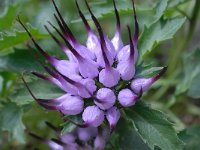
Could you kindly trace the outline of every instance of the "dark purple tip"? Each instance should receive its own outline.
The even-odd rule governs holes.
[[[109,63],[109,61],[106,55],[105,51],[107,50],[106,43],[104,37],[103,29],[102,28],[96,17],[94,15],[90,8],[88,3],[87,0],[85,0],[85,3],[91,15],[93,21],[98,31],[100,38],[101,47],[103,56],[105,63],[106,67],[107,66],[111,65]]]
[[[130,60],[132,60],[134,59],[134,47],[131,35],[131,31],[129,26],[127,25],[129,37],[130,45],[130,58],[129,56]]]
[[[51,123],[47,121],[45,121],[46,125],[50,128],[57,132],[58,131],[60,131],[60,128],[55,126]]]
[[[37,99],[32,92],[29,87],[23,76],[22,75],[22,80],[25,86],[32,97],[36,102],[37,100]]]
[[[53,58],[46,53],[37,43],[30,32],[28,30],[24,24],[22,22],[19,17],[19,15],[17,20],[25,30],[28,34],[30,38],[39,52],[50,62],[54,61],[52,60]]]
[[[42,74],[35,72],[31,72],[32,74],[44,80],[49,81],[50,81],[50,78]]]
[[[154,77],[153,78],[154,81],[158,80],[166,71],[167,69],[167,67],[163,67],[163,69]]]
[[[61,103],[55,100],[57,99],[38,99],[36,100],[40,103],[46,104],[59,105]]]
[[[31,132],[27,133],[32,137],[40,141],[45,142],[47,140],[45,139],[44,138],[37,135],[33,133],[29,133]]]
[[[56,14],[54,14],[54,18],[55,18],[57,23],[59,26],[59,27],[66,39],[71,41],[71,40],[68,34],[67,33],[67,32],[58,18]]]
[[[77,82],[76,82],[73,80],[72,80],[69,78],[61,74],[60,72],[56,71],[61,77],[71,84],[75,86],[75,84],[77,84]]]
[[[115,13],[116,18],[117,22],[116,24],[117,30],[119,33],[120,31],[120,20],[119,13],[117,9],[115,0],[113,0],[113,2]]]
[[[74,36],[66,23],[63,18],[59,10],[58,9],[58,8],[54,0],[52,0],[54,7],[62,23],[62,25],[63,25],[66,32],[67,35],[68,33],[68,35],[73,42],[76,42],[76,40]]]
[[[62,146],[66,146],[66,143],[63,142],[57,139],[52,138],[51,140],[56,143]]]
[[[53,106],[43,103],[42,104],[39,100],[38,103],[39,104],[43,107],[49,110],[58,110],[57,106]]]
[[[50,22],[48,22],[56,31],[61,37],[64,41],[66,45],[73,54],[77,59],[81,59],[82,57],[72,46],[66,39],[60,31]]]
[[[78,10],[79,14],[79,15],[81,18],[85,26],[88,33],[91,32],[91,28],[87,21],[85,17],[81,11],[79,6],[77,0],[75,0],[76,6]]]
[[[44,26],[47,31],[49,34],[57,44],[64,52],[64,45],[52,34],[46,25]]]
[[[134,14],[135,28],[135,32],[132,40],[133,40],[134,45],[136,45],[137,41],[138,41],[139,33],[139,25],[137,19],[136,11],[135,7],[134,0],[132,0],[132,3]]]

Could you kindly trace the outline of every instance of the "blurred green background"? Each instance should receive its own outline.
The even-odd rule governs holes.
[[[148,93],[144,95],[143,99],[157,109],[167,112],[177,131],[181,131],[180,138],[187,143],[186,149],[191,150],[200,149],[198,142],[200,139],[200,134],[195,134],[200,128],[200,90],[200,48],[198,48],[200,39],[200,0],[137,0],[136,6],[140,28],[140,33],[139,47],[140,59],[138,63],[138,74],[147,76],[158,71],[160,66],[168,66],[168,70],[164,77],[155,84]],[[61,95],[62,91],[51,85],[32,76],[29,72],[34,71],[44,72],[44,71],[31,55],[25,46],[27,42],[32,45],[27,34],[16,20],[18,15],[28,27],[41,46],[52,55],[65,59],[66,57],[46,32],[44,28],[48,20],[56,24],[53,14],[55,12],[51,0],[1,0],[0,5],[0,149],[10,150],[33,149],[36,147],[42,149],[48,149],[45,145],[28,136],[28,132],[38,133],[44,137],[54,137],[54,133],[46,126],[45,120],[59,126],[62,122],[60,118],[59,113],[45,110],[35,103],[29,95],[20,78],[23,73],[33,92],[37,97],[44,98],[50,97],[51,98]],[[116,22],[113,9],[112,0],[90,0],[89,3],[95,15],[100,21],[105,31],[111,39],[113,37]],[[66,21],[77,38],[84,44],[87,34],[83,25],[79,17],[73,0],[55,0]],[[116,0],[120,14],[122,27],[122,34],[124,43],[128,43],[128,39],[126,25],[129,24],[134,32],[133,12],[130,0]],[[90,18],[83,1],[79,0],[81,8],[94,29],[96,29]],[[126,149],[126,144],[131,144],[119,141],[121,149]],[[111,143],[116,141],[116,136],[114,136]]]

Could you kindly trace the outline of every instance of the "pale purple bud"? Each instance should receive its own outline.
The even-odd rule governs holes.
[[[63,99],[63,101],[58,107],[58,108],[63,114],[72,115],[76,115],[82,112],[83,111],[84,103],[84,102],[80,97],[76,96],[72,96],[69,94],[67,94],[65,95],[61,97],[59,97]]]
[[[62,142],[67,144],[71,144],[75,142],[76,138],[73,134],[69,133],[67,134],[65,134],[60,137]]]
[[[68,61],[66,60],[55,60],[57,61],[53,61],[55,62],[53,63],[57,71],[58,71],[63,75],[68,77],[73,80],[77,81],[81,79],[82,78],[79,74],[79,72],[77,63]]]
[[[144,92],[148,90],[152,84],[160,78],[165,72],[167,68],[168,67],[164,67],[158,74],[153,77],[149,78],[138,78],[132,81],[131,83],[131,87],[134,92],[138,94],[139,94],[141,90]]]
[[[118,108],[114,106],[114,107],[111,108],[107,111],[106,116],[107,119],[109,123],[111,129],[114,129],[120,117],[120,112]]]
[[[88,106],[88,108],[87,106],[83,112],[82,117],[82,118],[85,123],[86,126],[90,126],[97,127],[101,125],[101,124],[104,120],[104,112],[101,110],[96,106]]]
[[[118,62],[122,61],[126,61],[130,58],[130,54],[131,50],[130,49],[130,45],[127,45],[125,46],[118,52],[117,57]],[[137,60],[138,56],[138,51],[136,46],[134,46],[134,54],[133,63],[135,64]]]
[[[105,149],[106,145],[106,141],[107,143],[109,136],[110,138],[110,130],[109,129],[105,127],[104,129],[103,127],[103,131],[99,131],[98,135],[97,136],[94,141],[94,144],[95,150],[101,150]]]
[[[116,57],[117,51],[116,53],[115,48],[113,44],[104,33],[104,37],[106,44],[107,51],[110,53],[113,59]]]
[[[97,106],[103,110],[105,110],[111,108],[115,103],[116,97],[114,93],[111,89],[106,88],[102,88],[98,90],[96,94],[96,100],[94,101]]]
[[[98,65],[93,61],[85,59],[79,59],[78,62],[79,60],[79,65],[78,65],[80,73],[84,78],[92,78],[97,77],[99,73],[98,69]]]
[[[104,150],[105,146],[106,146],[106,142],[103,136],[97,136],[94,141],[94,145],[96,150]]]
[[[90,50],[94,53],[95,53],[97,61],[96,59],[96,61],[99,66],[104,67],[105,67],[105,64],[102,53],[101,46],[99,39],[92,31],[90,34],[89,32],[87,43],[86,43],[89,50]],[[105,52],[107,57],[110,64],[113,64],[114,59],[110,52],[111,51],[107,51]],[[111,48],[113,47],[111,46],[110,46]]]
[[[126,60],[124,61],[120,61],[117,66],[117,70],[118,70],[120,74],[122,79],[125,80],[129,80],[133,78],[135,74],[135,66],[133,62],[131,61],[133,60]]]
[[[89,127],[87,128],[78,128],[77,131],[78,136],[79,140],[84,141],[89,141],[90,140],[97,135],[97,128],[95,127]]]
[[[67,56],[70,62],[72,62],[77,63],[77,59],[76,58],[73,54],[69,49],[65,48],[65,53]]]
[[[87,78],[86,79],[82,79],[80,82],[83,86],[84,84],[84,86],[88,91],[89,92],[92,94],[95,92],[97,87],[96,88],[95,81],[93,79]]]
[[[116,32],[111,42],[112,42],[113,45],[116,51],[117,52],[118,52],[122,49],[123,45],[122,38],[121,40],[121,35],[117,30]]]
[[[88,34],[88,38],[86,44],[87,48],[92,52],[97,55],[101,50],[100,43],[99,44],[99,39],[93,32],[89,32]]]
[[[95,55],[88,49],[84,46],[79,44],[74,44],[74,49],[76,49],[79,54],[85,58],[89,60],[94,60],[95,59]]]
[[[118,95],[118,99],[120,104],[125,107],[129,107],[134,105],[138,99],[139,97],[139,96],[135,94],[130,90],[128,89],[124,89],[120,91]]]
[[[106,67],[104,70],[103,68],[99,74],[99,80],[104,86],[108,87],[112,87],[118,84],[118,83],[120,79],[120,75],[118,71],[114,68],[110,67]]]

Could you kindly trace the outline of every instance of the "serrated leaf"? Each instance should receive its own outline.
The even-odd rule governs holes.
[[[199,146],[200,132],[200,125],[193,125],[186,128],[186,129],[179,133],[179,137],[186,143],[184,147],[184,150],[199,150]]]
[[[172,38],[177,31],[183,24],[185,22],[185,18],[173,18],[175,19],[161,20],[160,20],[156,22],[147,28],[146,26],[145,28],[139,39],[138,47],[139,51],[139,63],[145,55],[153,49],[161,42],[169,39]]]
[[[23,113],[21,108],[14,103],[7,103],[7,104],[3,106],[3,107],[0,111],[0,127],[1,131],[8,131],[11,135],[12,138],[17,140],[22,143],[26,142],[25,141],[24,133],[25,127],[23,123],[22,122],[22,113]]]
[[[162,67],[151,67],[151,65],[147,65],[149,66],[137,66],[136,73],[135,77],[137,78],[138,77],[151,77],[157,73],[164,68]]]
[[[7,29],[11,27],[13,22],[14,21],[16,17],[17,11],[19,5],[15,4],[16,5],[10,5],[8,6],[6,11],[5,12],[1,17],[0,15],[0,30],[7,28],[5,29]]]
[[[42,71],[42,68],[39,63],[37,63],[35,59],[33,57],[29,51],[29,50],[24,49],[24,50],[19,49],[15,49],[15,51],[14,52],[4,56],[0,56],[0,70],[7,71],[11,71],[19,73],[19,72],[28,71]]]
[[[143,103],[142,102],[138,102],[130,111],[130,109],[126,111],[128,118],[132,123],[133,127],[135,127],[135,128],[138,133],[149,146],[152,150],[153,150],[155,146],[157,146],[163,150],[182,150],[183,144],[179,139],[172,125],[167,119],[167,118],[162,112],[152,109]]]
[[[35,80],[29,83],[28,84],[31,90],[36,97],[39,98],[45,99],[46,98],[55,98],[60,96],[64,94],[65,93],[56,86],[52,84],[47,82],[48,81],[39,80]],[[18,87],[15,92],[12,96],[12,100],[19,105],[23,105],[28,104],[34,101],[33,99],[28,92],[24,85],[22,83],[18,85]]]
[[[184,55],[183,60],[183,64],[184,68],[182,75],[183,73],[183,78],[182,78],[180,83],[178,85],[176,89],[176,95],[183,94],[181,93],[188,92],[187,95],[193,98],[199,98],[200,96],[199,86],[200,84],[200,77],[199,79],[200,73],[200,67],[199,69],[200,63],[200,48],[197,48],[191,52]]]
[[[150,150],[149,146],[142,140],[140,136],[135,130],[135,128],[133,128],[131,124],[129,124],[125,119],[127,118],[121,118],[118,123],[114,133],[113,134],[111,138],[112,145],[116,146],[115,149],[128,150]],[[117,135],[117,139],[114,139],[113,139],[113,135],[114,137],[115,138]],[[113,141],[114,140],[116,141]],[[113,143],[114,142],[116,143]]]
[[[2,33],[1,35],[2,39],[0,39],[0,52],[4,50],[15,46],[19,44],[24,44],[24,42],[28,41],[30,39],[27,33],[23,31],[18,31],[16,30],[12,35],[10,34]],[[37,29],[34,28],[30,28],[29,31],[30,31],[34,38],[39,39],[45,38],[49,37],[49,35],[40,33]]]

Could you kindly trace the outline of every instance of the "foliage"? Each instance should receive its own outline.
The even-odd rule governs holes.
[[[199,149],[199,142],[200,105],[199,101],[200,95],[200,49],[192,35],[196,35],[195,28],[198,24],[200,6],[198,0],[152,0],[148,1],[136,1],[136,7],[140,28],[140,34],[138,46],[139,52],[139,60],[137,64],[137,68],[136,77],[148,77],[153,75],[163,68],[159,64],[164,64],[169,67],[166,75],[154,85],[151,91],[142,96],[143,101],[130,108],[121,111],[122,116],[107,146],[107,149],[119,149],[127,150],[131,149],[150,150],[156,149],[169,150],[195,150]],[[21,80],[22,74],[26,78],[31,89],[36,96],[40,98],[56,98],[64,93],[48,82],[35,79],[29,72],[33,71],[44,72],[42,68],[27,49],[27,44],[32,45],[26,32],[21,28],[16,20],[18,14],[24,22],[28,24],[29,30],[38,41],[40,45],[53,55],[58,57],[58,49],[43,29],[43,25],[47,24],[47,21],[55,22],[53,15],[54,11],[50,0],[45,1],[33,0],[17,0],[15,4],[11,1],[2,1],[0,8],[5,11],[0,13],[0,147],[7,149],[22,149],[24,143],[28,144],[32,143],[32,139],[25,138],[25,129],[36,131],[42,130],[42,134],[49,137],[52,133],[45,130],[44,121],[54,121],[53,123],[63,128],[62,133],[70,132],[76,127],[73,125],[54,118],[54,115],[42,109],[40,110],[35,108],[40,106],[35,104],[32,99]],[[108,35],[113,37],[115,20],[112,0],[94,1],[90,0],[90,4],[95,14],[102,24],[105,31],[109,31]],[[77,13],[75,13],[75,3],[71,0],[69,2],[63,1],[58,1],[58,6],[77,38],[81,41],[85,40],[86,34],[83,28]],[[122,21],[123,32],[122,35],[127,35],[124,26],[130,23],[133,28],[133,13],[130,0],[118,0],[117,5]],[[91,20],[85,6],[81,5],[81,8],[89,21]],[[179,120],[185,129],[179,133],[176,129],[181,125],[173,120]],[[124,43],[128,41],[128,37],[124,37]],[[198,124],[189,126],[188,124],[194,124],[194,122]],[[34,142],[33,147],[38,147]],[[63,59],[63,54],[59,54]],[[43,57],[39,57],[43,62]],[[85,4],[81,0],[81,4]],[[160,111],[164,109],[164,113]]]

